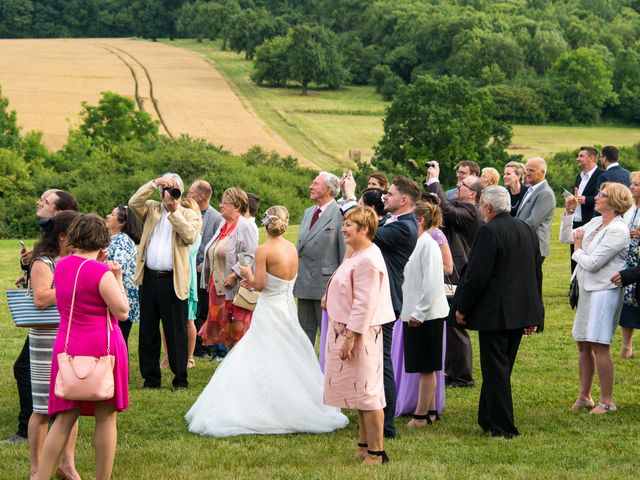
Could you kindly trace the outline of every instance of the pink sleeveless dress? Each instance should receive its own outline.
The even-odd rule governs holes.
[[[72,324],[67,351],[72,355],[90,356],[99,357],[107,354],[107,323],[106,319],[107,307],[99,292],[99,284],[104,274],[109,271],[107,265],[90,259],[82,268],[78,280]],[[48,411],[50,415],[80,407],[81,415],[93,416],[95,402],[65,400],[54,395],[55,382],[58,371],[57,355],[63,352],[69,321],[74,282],[79,267],[85,259],[75,255],[71,255],[60,260],[57,265],[54,276],[54,284],[56,291],[56,302],[60,315],[60,326],[53,347]],[[129,407],[128,386],[128,351],[116,318],[111,316],[110,321],[112,327],[110,353],[115,356],[114,376],[115,382],[114,398],[106,402],[114,405],[117,411],[123,411]]]

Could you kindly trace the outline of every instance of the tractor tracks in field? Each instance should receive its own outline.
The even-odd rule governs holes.
[[[159,105],[158,99],[154,96],[153,81],[149,72],[145,65],[130,53],[123,49],[112,45],[102,43],[98,45],[116,57],[129,69],[135,84],[134,96],[139,109],[158,119],[162,129],[171,139],[175,138],[169,129],[162,115]]]

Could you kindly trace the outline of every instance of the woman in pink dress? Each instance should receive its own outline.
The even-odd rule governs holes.
[[[359,440],[356,458],[363,459],[365,464],[384,463],[389,460],[383,448],[383,426],[385,401],[383,379],[383,364],[382,324],[392,321],[395,316],[391,302],[387,270],[380,249],[372,243],[378,224],[378,218],[370,207],[358,207],[348,211],[344,218],[342,230],[349,252],[330,280],[322,304],[328,311],[329,323],[327,330],[324,401],[328,405],[359,410]]]
[[[54,277],[57,304],[60,315],[60,326],[53,348],[48,414],[56,415],[56,419],[45,441],[39,466],[35,479],[49,480],[56,461],[79,415],[94,416],[96,422],[94,436],[96,456],[96,480],[110,479],[116,447],[116,413],[128,408],[128,365],[126,344],[116,321],[127,321],[129,308],[122,280],[121,267],[115,262],[102,263],[106,258],[110,237],[105,221],[96,215],[81,215],[68,227],[67,242],[74,247],[75,253],[58,262]],[[57,354],[64,352],[67,330],[71,327],[67,352],[72,355],[101,357],[107,354],[107,324],[110,330],[110,354],[115,356],[114,374],[115,386],[113,398],[105,402],[72,401],[57,397],[54,392],[58,369]],[[78,278],[71,326],[69,322],[74,285],[77,273]]]

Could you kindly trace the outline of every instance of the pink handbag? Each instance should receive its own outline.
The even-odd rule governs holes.
[[[113,370],[116,356],[110,355],[110,334],[112,327],[108,307],[106,312],[107,330],[107,355],[98,358],[91,356],[75,356],[68,354],[68,345],[74,307],[76,290],[80,269],[89,260],[85,260],[78,269],[75,279],[64,352],[57,355],[58,363],[58,371],[55,384],[55,395],[60,398],[78,401],[102,401],[111,399],[114,395],[114,379]]]

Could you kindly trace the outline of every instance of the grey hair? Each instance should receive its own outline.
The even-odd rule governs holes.
[[[340,187],[339,180],[337,176],[329,172],[322,171],[318,174],[323,178],[324,185],[329,188],[331,192],[331,196],[335,198],[340,191]]]
[[[502,213],[507,213],[511,211],[511,202],[509,193],[505,187],[496,185],[491,185],[482,190],[481,201],[485,204],[491,206],[493,211],[496,215]]]
[[[175,173],[167,172],[162,175],[162,177],[165,177],[173,179],[178,185],[178,189],[179,188],[181,192],[184,192],[184,185],[183,181],[179,175]]]

